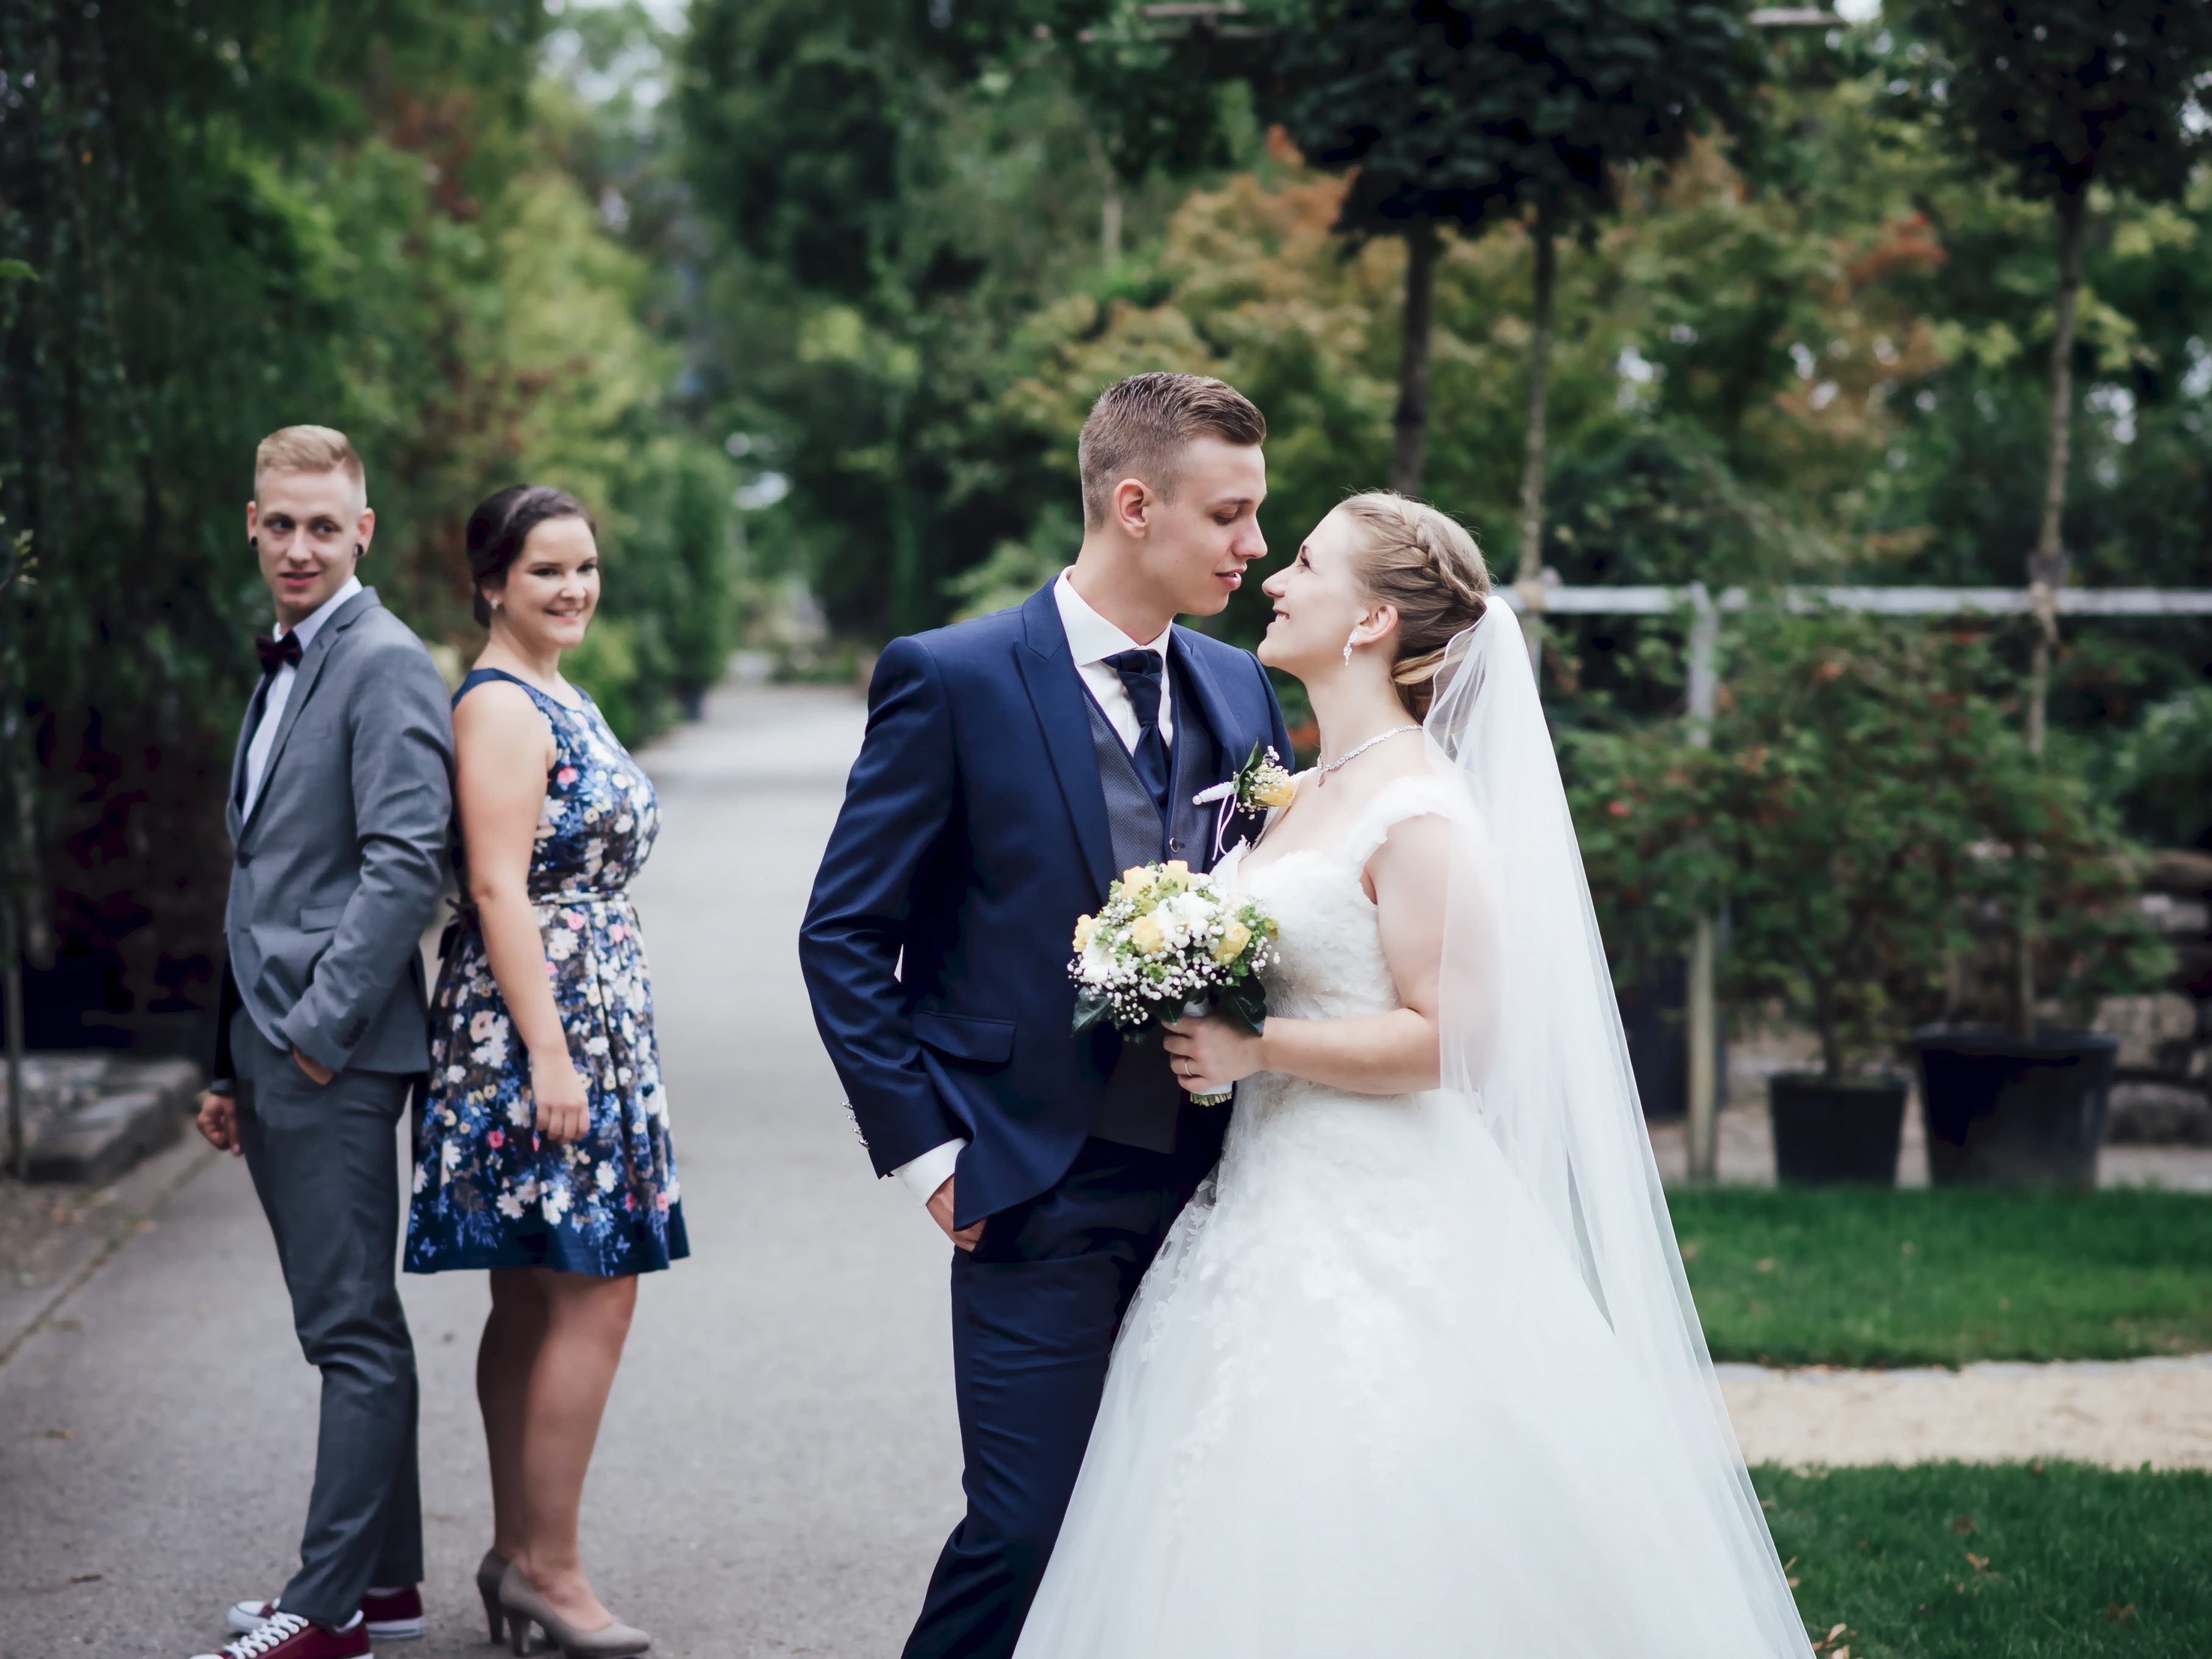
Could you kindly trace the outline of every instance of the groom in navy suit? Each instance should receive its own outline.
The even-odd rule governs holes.
[[[1110,1030],[1073,1036],[1072,931],[1124,867],[1175,858],[1206,868],[1218,852],[1214,813],[1191,798],[1232,775],[1256,742],[1291,753],[1279,709],[1255,657],[1172,624],[1177,614],[1218,615],[1266,549],[1255,517],[1266,493],[1260,412],[1232,387],[1200,377],[1152,373],[1121,381],[1097,399],[1079,441],[1085,532],[1076,564],[1017,609],[891,643],[871,684],[869,726],[803,923],[799,952],[817,1021],[878,1175],[900,1176],[951,1239],[954,1358],[968,1512],[941,1552],[907,1659],[997,1659],[1012,1652],[1054,1543],[1085,1451],[1120,1321],[1171,1222],[1218,1157],[1228,1110],[1190,1103],[1157,1043],[1126,1046]]]

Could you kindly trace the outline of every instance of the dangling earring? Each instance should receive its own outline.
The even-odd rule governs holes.
[[[1343,661],[1345,665],[1348,667],[1352,662],[1358,638],[1356,628],[1348,638],[1343,651]]]

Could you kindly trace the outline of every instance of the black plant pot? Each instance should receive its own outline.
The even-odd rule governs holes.
[[[1913,1036],[1921,1073],[1931,1180],[1937,1183],[2094,1188],[2118,1042],[2113,1037],[2085,1031],[2049,1031],[2029,1042],[1996,1030],[1923,1028]]]
[[[1846,1183],[1894,1186],[1909,1080],[1897,1076],[1863,1081],[1832,1082],[1814,1074],[1777,1074],[1769,1079],[1769,1093],[1778,1180],[1784,1183],[1813,1185]]]

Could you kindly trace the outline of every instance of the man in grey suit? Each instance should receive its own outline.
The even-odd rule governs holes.
[[[414,1354],[394,1279],[400,1196],[396,1127],[428,1056],[425,988],[417,942],[441,897],[452,796],[453,745],[446,686],[421,642],[355,574],[375,527],[359,459],[342,433],[294,426],[261,444],[246,525],[276,609],[276,629],[258,641],[264,674],[246,709],[233,770],[228,823],[235,850],[226,921],[228,951],[215,1082],[204,1097],[198,1124],[210,1143],[244,1157],[274,1235],[303,1353],[323,1376],[317,1465],[297,1573],[275,1599],[252,1598],[232,1607],[230,1659],[342,1659],[370,1653],[370,1638],[420,1635],[422,1559]]]

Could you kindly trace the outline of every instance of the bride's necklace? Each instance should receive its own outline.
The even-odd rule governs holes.
[[[1316,785],[1320,787],[1329,775],[1344,767],[1370,749],[1390,738],[1401,734],[1423,729],[1418,723],[1409,723],[1385,732],[1357,746],[1335,760],[1319,764],[1315,769]]]

